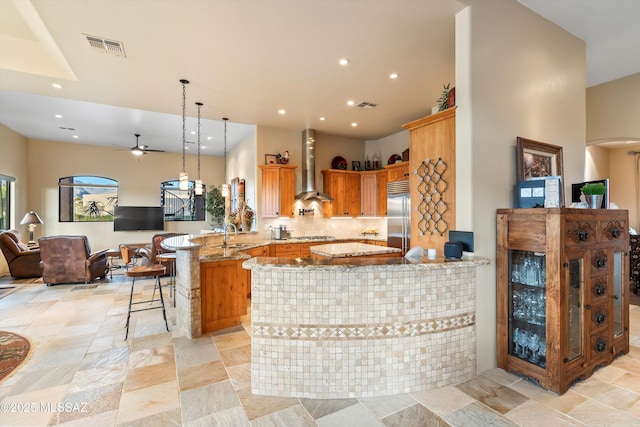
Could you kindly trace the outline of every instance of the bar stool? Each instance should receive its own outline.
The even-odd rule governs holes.
[[[169,278],[170,294],[173,298],[175,308],[175,285],[176,263],[176,253],[170,252],[166,253],[161,253],[156,255],[156,259],[163,265],[167,266],[169,270]]]
[[[132,277],[132,282],[127,316],[125,341],[127,340],[131,313],[133,312],[144,311],[154,309],[162,309],[164,319],[167,331],[169,331],[161,285],[160,276],[165,275],[166,269],[163,265],[155,264],[157,265],[141,266],[136,266],[129,269],[124,273],[128,277]],[[161,305],[132,310],[132,305],[147,303],[152,303],[156,300],[152,297],[151,300],[132,302],[132,299],[135,282],[136,277],[155,277],[156,279],[155,285],[159,291]],[[154,288],[154,295],[155,293],[155,286]]]

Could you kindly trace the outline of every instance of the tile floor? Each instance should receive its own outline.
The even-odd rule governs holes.
[[[172,304],[168,304],[171,333],[167,332],[159,309],[133,314],[129,341],[123,341],[130,284],[123,276],[114,275],[112,279],[88,285],[62,285],[47,287],[36,281],[14,281],[6,277],[0,279],[0,284],[21,283],[21,288],[0,300],[0,329],[13,331],[29,337],[36,347],[28,363],[0,384],[0,425],[5,426],[170,426],[340,426],[585,426],[640,426],[640,306],[631,306],[631,351],[595,373],[591,378],[576,384],[564,395],[557,396],[500,369],[493,369],[461,384],[419,393],[379,398],[323,400],[296,399],[252,395],[250,388],[250,363],[251,339],[243,326],[190,341],[175,330]],[[136,297],[148,299],[153,289],[153,280],[136,281]]]

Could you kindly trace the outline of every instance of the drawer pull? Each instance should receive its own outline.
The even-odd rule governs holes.
[[[595,287],[595,292],[597,296],[601,296],[605,294],[606,292],[606,287],[602,285],[599,285]]]
[[[605,322],[606,320],[606,314],[601,312],[596,314],[596,319],[595,319],[598,324],[601,324]]]
[[[581,241],[588,241],[589,237],[589,232],[587,231],[579,231],[578,234],[578,240]]]
[[[620,229],[616,227],[612,227],[611,230],[611,234],[613,238],[619,238],[621,234],[621,230]]]
[[[606,340],[601,338],[597,342],[595,348],[597,352],[604,352],[606,349]]]

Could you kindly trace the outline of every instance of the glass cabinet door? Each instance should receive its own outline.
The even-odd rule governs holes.
[[[584,344],[583,340],[584,334],[584,304],[583,300],[584,296],[584,263],[583,258],[568,259],[568,293],[569,311],[568,318],[569,352],[568,351],[569,361],[576,359],[584,355]]]
[[[514,250],[509,250],[509,353],[512,355],[541,367],[546,367],[546,255],[542,253]]]
[[[618,251],[614,252],[613,261],[613,332],[614,338],[621,336],[624,332],[623,313],[623,283],[624,253]]]

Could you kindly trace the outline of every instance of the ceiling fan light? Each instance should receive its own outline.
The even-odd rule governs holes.
[[[195,183],[195,194],[198,195],[202,195],[203,193],[203,185],[201,180],[196,180]]]
[[[131,150],[134,155],[139,156],[143,154],[144,154],[143,150],[139,147],[135,147]]]

